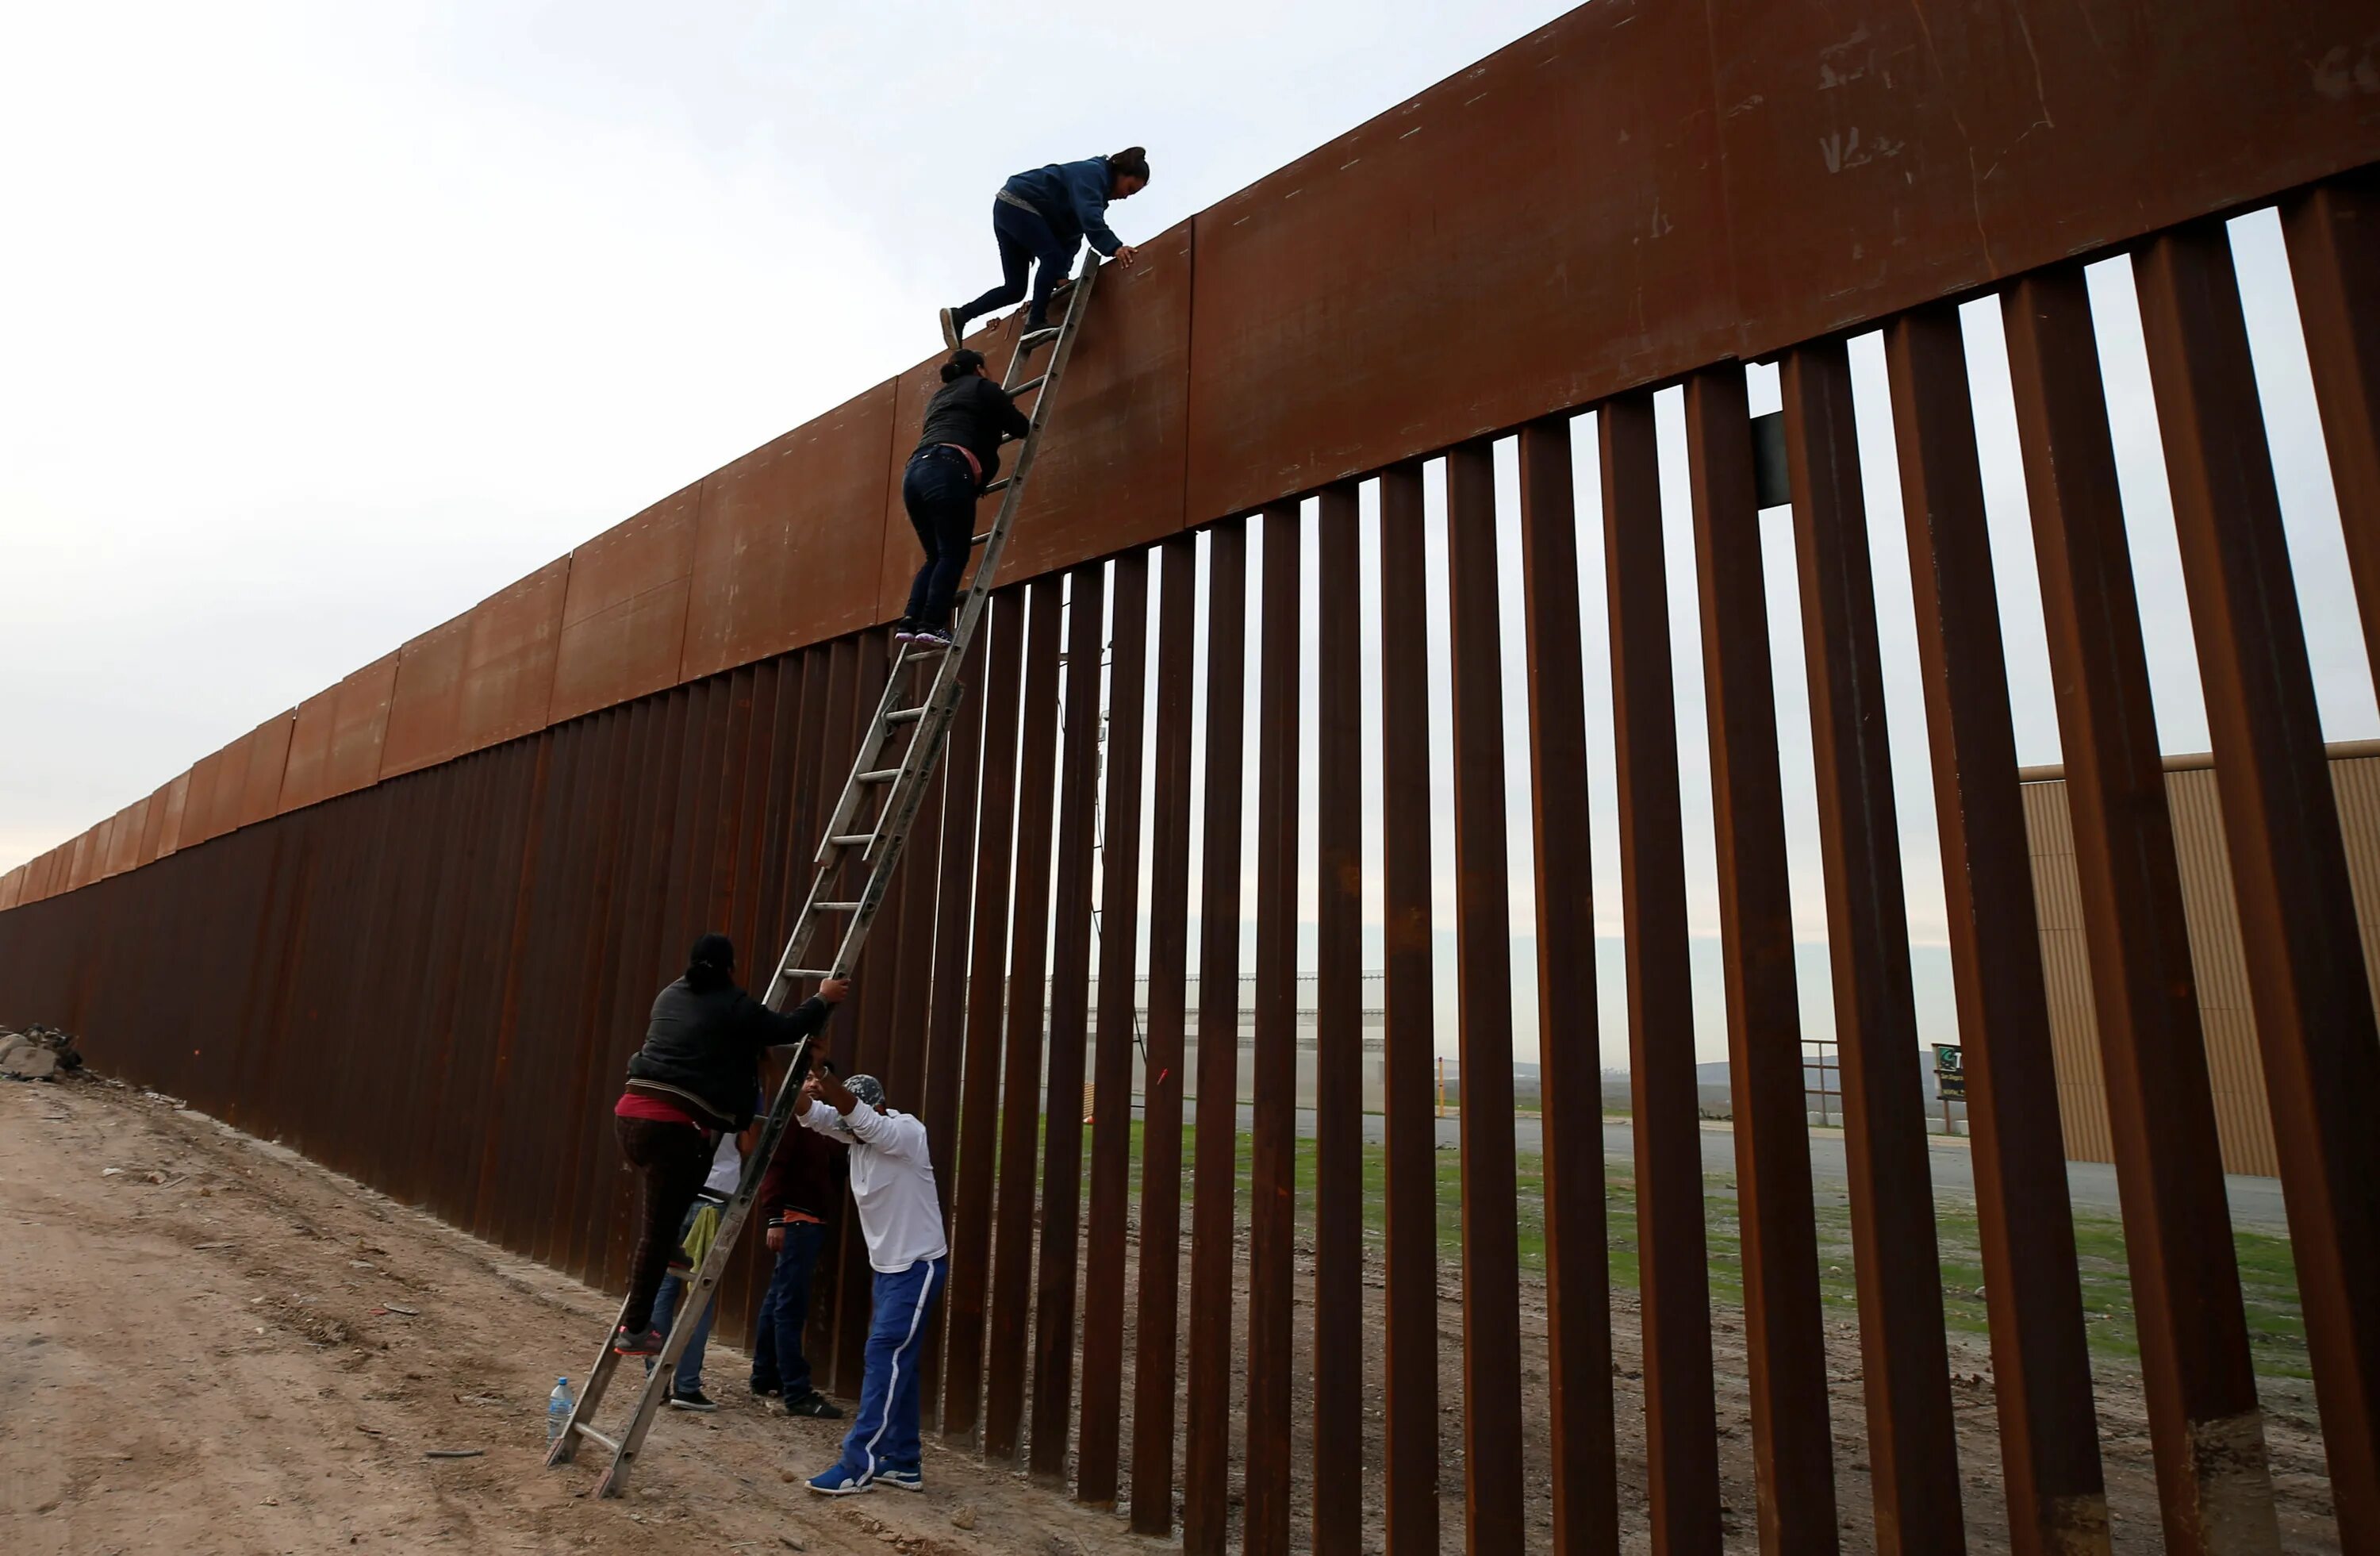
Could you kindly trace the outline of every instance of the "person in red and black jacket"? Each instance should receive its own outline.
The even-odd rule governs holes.
[[[739,1132],[749,1124],[759,1091],[760,1057],[768,1048],[791,1045],[818,1033],[848,991],[847,979],[826,979],[816,996],[789,1013],[775,1013],[735,985],[735,949],[726,936],[709,932],[694,942],[686,973],[657,995],[644,1043],[629,1062],[626,1087],[614,1107],[615,1130],[625,1158],[639,1172],[642,1207],[639,1238],[631,1262],[628,1294],[612,1349],[630,1356],[658,1355],[666,1339],[651,1327],[652,1307],[686,1215],[709,1173],[718,1135]]]
[[[826,1240],[832,1210],[842,1200],[842,1148],[826,1137],[805,1128],[787,1129],[762,1180],[757,1205],[765,1221],[767,1245],[776,1258],[758,1319],[752,1346],[751,1392],[761,1397],[781,1396],[786,1416],[840,1419],[844,1412],[814,1389],[803,1343],[808,1318],[811,1273]]]

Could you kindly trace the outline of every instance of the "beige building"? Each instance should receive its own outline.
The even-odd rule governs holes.
[[[2211,755],[2168,758],[2167,784],[2225,1171],[2274,1176],[2277,1165]],[[2066,787],[2061,768],[2041,768],[2022,773],[2065,1141],[2070,1159],[2113,1161]],[[2368,967],[2380,986],[2380,740],[2332,745],[2331,766]]]

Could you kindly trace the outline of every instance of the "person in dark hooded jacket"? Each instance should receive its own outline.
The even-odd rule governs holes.
[[[1032,424],[1000,384],[986,373],[983,355],[962,347],[940,370],[944,385],[929,403],[919,442],[904,470],[903,501],[925,554],[894,639],[922,652],[941,652],[952,647],[950,618],[962,574],[973,549],[978,497],[999,472],[1002,440],[1026,438]]]
[[[658,1355],[666,1338],[651,1327],[652,1307],[683,1220],[709,1173],[718,1134],[738,1132],[750,1123],[760,1088],[759,1061],[768,1048],[792,1045],[822,1030],[832,1008],[848,993],[848,979],[825,979],[817,995],[788,1014],[771,1011],[735,984],[734,945],[725,936],[709,932],[694,942],[686,974],[657,995],[644,1043],[629,1062],[626,1086],[614,1109],[615,1131],[627,1161],[640,1171],[641,1210],[639,1239],[631,1264],[628,1298],[612,1344],[625,1355]]]
[[[1135,247],[1123,243],[1108,225],[1104,213],[1110,202],[1129,198],[1146,187],[1150,175],[1146,150],[1135,146],[1116,153],[1029,170],[1012,176],[994,198],[993,225],[1003,273],[1002,283],[966,305],[940,310],[947,347],[956,352],[970,321],[1025,298],[1028,268],[1038,262],[1026,323],[1028,330],[1046,327],[1049,298],[1058,281],[1071,272],[1077,250],[1087,237],[1097,252],[1130,267],[1137,258]]]

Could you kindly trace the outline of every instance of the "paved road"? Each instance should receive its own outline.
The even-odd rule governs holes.
[[[2236,1225],[2264,1233],[2287,1234],[2278,1179],[2228,1174],[2225,1180],[2232,1216]],[[1949,1140],[1937,1137],[1929,1140],[1929,1166],[1937,1195],[1972,1200],[1974,1190],[1973,1154],[1965,1138]],[[2120,1211],[2115,1172],[2111,1164],[2071,1161],[2068,1165],[2070,1194],[2078,1210],[2113,1216]],[[1845,1141],[1840,1130],[1813,1129],[1811,1139],[1813,1185],[1820,1191],[1845,1191],[1848,1180]],[[1706,1171],[1730,1173],[1734,1168],[1733,1132],[1729,1123],[1706,1121],[1701,1135]],[[1633,1161],[1633,1121],[1608,1117],[1602,1121],[1607,1159],[1625,1162]],[[1516,1145],[1521,1151],[1540,1151],[1544,1143],[1541,1119],[1523,1116],[1515,1121]],[[1451,1149],[1460,1143],[1460,1119],[1450,1116],[1435,1120],[1439,1147]],[[1385,1119],[1379,1114],[1366,1114],[1365,1139],[1377,1144],[1385,1138]],[[1309,1138],[1315,1132],[1316,1115],[1312,1110],[1299,1110],[1299,1132]],[[1252,1111],[1243,1106],[1238,1125],[1243,1131],[1252,1128]]]

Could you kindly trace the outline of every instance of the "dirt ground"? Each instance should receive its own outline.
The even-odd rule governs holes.
[[[821,1501],[794,1482],[832,1460],[838,1426],[768,1416],[741,1388],[745,1357],[714,1343],[708,1382],[723,1409],[709,1418],[663,1412],[627,1500],[595,1501],[592,1465],[545,1470],[543,1401],[557,1372],[578,1380],[614,1301],[165,1100],[88,1081],[0,1088],[0,1550],[17,1556],[144,1551],[298,1552],[349,1549],[651,1552],[659,1534],[673,1547],[742,1551],[1000,1553],[1083,1556],[1171,1548],[1130,1535],[1117,1513],[1087,1510],[928,1438],[928,1491]],[[2337,1550],[2310,1387],[2263,1380],[2285,1551]],[[2137,1370],[2100,1366],[2095,1379],[2117,1550],[2162,1549]],[[1980,1337],[1950,1336],[1971,1550],[2006,1550],[1989,1356]],[[1828,1328],[1842,1550],[1873,1550],[1856,1328],[1845,1318]],[[1741,1314],[1723,1306],[1713,1313],[1728,1550],[1755,1549]],[[1644,1550],[1642,1401],[1634,1295],[1614,1291],[1615,1386],[1627,1549]],[[1523,1286],[1530,1545],[1549,1544],[1543,1284]],[[1444,1549],[1461,1550],[1461,1319],[1456,1270],[1441,1278]],[[1382,1417],[1375,1378],[1366,1399],[1366,1462],[1379,1463]],[[1377,1334],[1382,1294],[1377,1270],[1366,1279],[1366,1321]],[[1302,1364],[1315,1317],[1301,1295],[1296,1331]],[[1365,1487],[1375,1529],[1383,1490],[1376,1472]],[[1300,1506],[1308,1479],[1302,1441],[1294,1477]],[[429,1460],[428,1451],[461,1449],[481,1457]]]
[[[929,1441],[926,1493],[820,1500],[795,1482],[834,1460],[841,1424],[767,1416],[742,1386],[746,1358],[715,1343],[705,1381],[723,1408],[712,1417],[663,1412],[626,1500],[594,1500],[591,1464],[546,1470],[544,1403],[557,1373],[581,1378],[617,1301],[480,1243],[300,1159],[158,1100],[86,1081],[62,1085],[0,1084],[0,1549],[15,1556],[149,1552],[487,1551],[650,1552],[662,1548],[741,1552],[1083,1555],[1148,1550],[1111,1515],[1087,1512]],[[429,1450],[475,1450],[479,1458],[428,1459]]]

